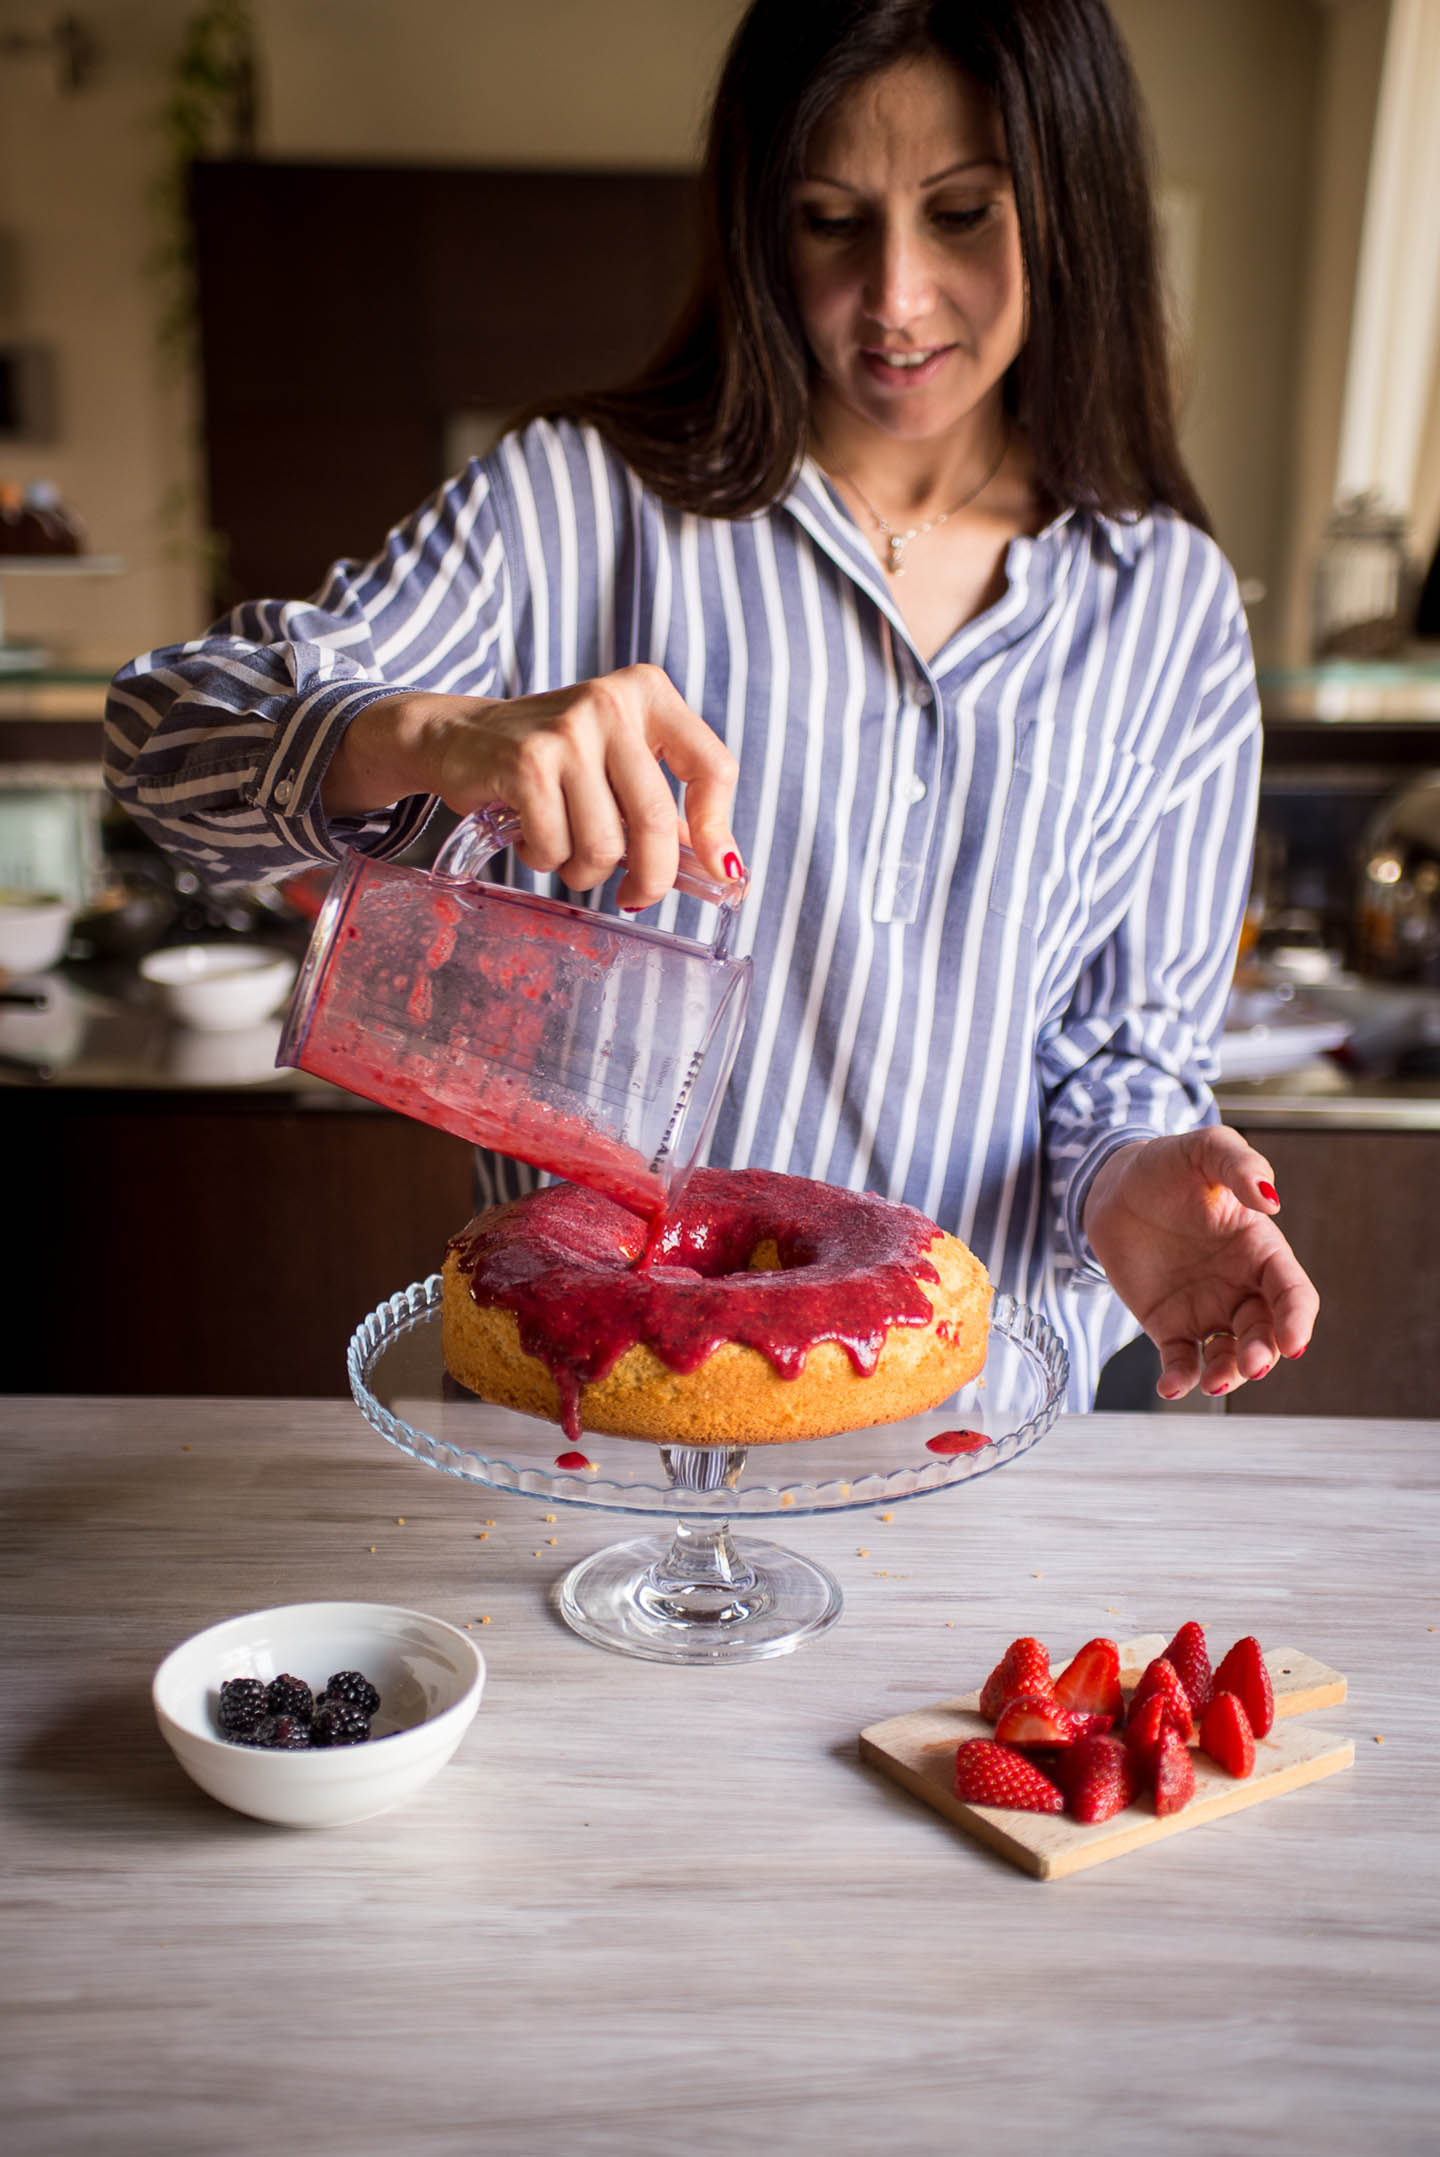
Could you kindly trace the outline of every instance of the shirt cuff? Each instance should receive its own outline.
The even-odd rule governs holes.
[[[364,708],[396,693],[394,685],[348,683],[330,683],[297,701],[289,718],[278,729],[274,749],[243,792],[249,804],[263,813],[291,850],[315,860],[338,861],[346,850],[354,847],[381,858],[398,854],[414,839],[436,808],[436,796],[413,795],[383,809],[357,816],[327,818],[321,799],[323,779],[347,729]]]
[[[1085,1207],[1096,1175],[1107,1160],[1120,1149],[1165,1135],[1150,1126],[1117,1127],[1103,1132],[1084,1153],[1072,1173],[1062,1199],[1062,1219],[1064,1246],[1071,1254],[1070,1286],[1108,1285],[1108,1279],[1096,1257],[1083,1228]]]

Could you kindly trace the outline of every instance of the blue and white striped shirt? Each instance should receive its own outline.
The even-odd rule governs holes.
[[[391,856],[410,843],[434,804],[417,798],[378,815],[327,822],[317,794],[330,754],[358,709],[397,688],[507,696],[546,690],[639,661],[657,662],[739,759],[733,823],[752,881],[733,947],[756,962],[751,1014],[707,1157],[877,1190],[917,1206],[974,1247],[999,1285],[1051,1318],[1072,1353],[1071,1407],[1089,1406],[1103,1360],[1137,1330],[1087,1255],[1078,1215],[1095,1168],[1119,1142],[1203,1123],[1250,864],[1259,753],[1258,705],[1247,630],[1232,572],[1213,542],[1168,512],[1125,521],[1072,510],[1008,547],[1004,595],[927,661],[915,649],[866,540],[818,468],[808,462],[773,511],[731,522],[680,513],[657,500],[592,429],[539,422],[469,466],[365,564],[339,563],[313,601],[243,605],[205,638],[145,655],[117,676],[106,715],[110,782],[119,800],[156,840],[218,883],[276,877],[354,844]],[[696,903],[672,894],[653,919],[698,934]],[[525,1188],[531,1172],[498,1164],[499,1188]]]

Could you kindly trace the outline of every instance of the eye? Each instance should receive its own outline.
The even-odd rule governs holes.
[[[816,209],[804,207],[801,211],[802,224],[806,232],[818,238],[841,241],[855,238],[862,229],[862,219],[858,216],[839,214],[826,214]]]
[[[932,213],[935,223],[948,232],[963,234],[978,230],[991,216],[994,204],[986,204],[976,207],[939,209]]]

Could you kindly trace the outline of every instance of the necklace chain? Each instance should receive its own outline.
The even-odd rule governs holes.
[[[911,542],[939,527],[978,498],[996,477],[1009,446],[1008,426],[1002,438],[999,454],[978,484],[947,510],[906,530],[898,530],[870,502],[851,475],[835,467],[835,475],[846,480],[883,536],[888,550],[888,559],[883,565],[889,575],[898,576],[904,573],[904,554]]]

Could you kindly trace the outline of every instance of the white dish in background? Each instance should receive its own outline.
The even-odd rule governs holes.
[[[261,946],[237,942],[175,945],[150,953],[139,962],[139,973],[150,983],[174,1018],[185,1025],[208,1032],[252,1027],[271,1015],[292,986],[298,963],[289,954]]]
[[[1219,1078],[1222,1082],[1263,1078],[1292,1071],[1343,1045],[1353,1031],[1349,1021],[1308,1005],[1296,991],[1259,989],[1232,992],[1219,1049]]]
[[[226,1086],[256,1083],[276,1077],[276,1059],[284,1024],[278,1014],[245,1028],[207,1029],[180,1027],[169,1033],[164,1051],[166,1074],[183,1084],[197,1086]]]
[[[180,1765],[199,1787],[232,1809],[281,1825],[308,1827],[348,1824],[380,1815],[419,1790],[449,1761],[478,1710],[486,1672],[482,1655],[463,1632],[428,1614],[395,1606],[354,1602],[322,1602],[283,1606],[230,1618],[199,1633],[170,1652],[155,1674],[151,1693],[160,1730]],[[240,1745],[222,1737],[216,1720],[221,1682],[230,1678],[297,1675],[316,1691],[339,1669],[359,1670],[382,1695],[369,1742],[299,1751],[271,1751]]]
[[[27,893],[8,889],[0,891],[0,970],[10,974],[40,973],[58,963],[67,949],[75,913],[68,901],[52,893]]]

